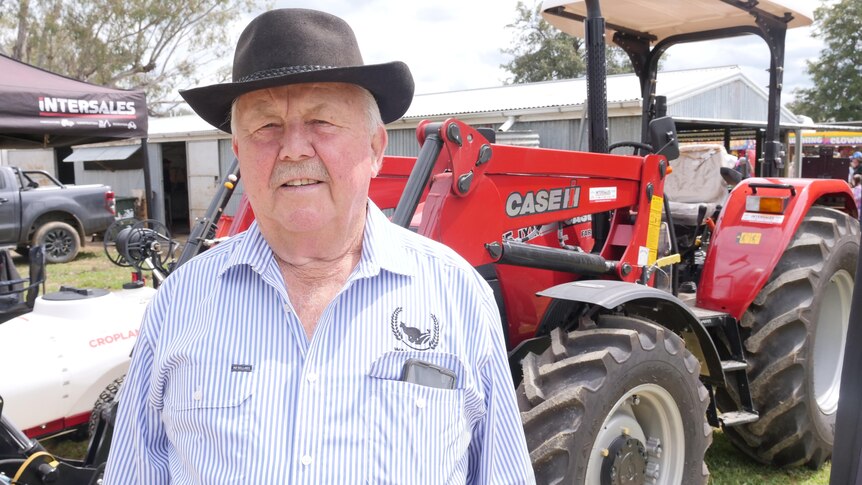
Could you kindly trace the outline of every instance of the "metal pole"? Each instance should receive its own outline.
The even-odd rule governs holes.
[[[605,20],[601,15],[599,0],[586,0],[587,14],[585,21],[585,27],[587,51],[587,88],[588,92],[590,152],[599,153],[608,153],[608,136],[607,127],[608,123],[607,102],[605,40],[604,36],[605,26]]]
[[[149,162],[147,138],[141,138],[141,144],[143,163],[145,194],[145,205],[148,219],[155,219],[153,212],[153,210],[151,175]]]
[[[783,86],[783,78],[785,51],[785,43],[787,24],[788,19],[775,17],[758,11],[754,16],[756,25],[760,29],[762,38],[766,41],[770,50],[769,91],[767,121],[763,150],[763,162],[760,175],[764,177],[772,177],[781,176],[784,168],[782,144],[779,139],[781,108],[781,94]]]
[[[795,177],[802,178],[802,162],[803,156],[802,149],[803,151],[802,136],[802,129],[798,127],[795,131],[795,154],[794,158],[795,168]]]

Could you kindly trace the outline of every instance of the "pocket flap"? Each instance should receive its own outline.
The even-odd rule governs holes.
[[[465,366],[457,355],[441,352],[415,351],[389,351],[382,355],[372,363],[367,376],[374,378],[389,380],[400,380],[405,362],[409,359],[418,359],[452,371],[456,377],[456,389],[464,388],[467,376]]]
[[[170,390],[166,400],[175,410],[234,407],[240,405],[252,395],[254,387],[254,372],[232,372],[230,365],[188,365],[177,369],[171,377]]]

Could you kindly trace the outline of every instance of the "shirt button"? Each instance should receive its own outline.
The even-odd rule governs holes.
[[[311,456],[307,455],[303,455],[300,460],[303,465],[309,465],[312,463],[312,459]]]
[[[422,409],[426,406],[426,402],[425,399],[420,397],[415,400],[415,404],[418,408]]]
[[[196,389],[198,390],[195,390],[192,397],[193,397],[193,399],[198,401],[201,400],[202,396],[202,393],[200,389]]]
[[[314,372],[309,372],[306,377],[307,381],[312,383],[316,381],[318,377],[316,373]]]

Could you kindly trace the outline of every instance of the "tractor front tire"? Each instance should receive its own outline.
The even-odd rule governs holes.
[[[524,377],[517,394],[528,447],[538,484],[606,484],[645,483],[660,485],[705,484],[709,474],[703,459],[711,441],[713,429],[706,423],[705,414],[709,397],[699,378],[699,362],[686,349],[682,340],[672,332],[644,319],[613,315],[599,316],[596,328],[566,332],[556,329],[551,332],[551,346],[542,355],[528,354],[522,362]]]
[[[64,222],[58,221],[51,221],[43,224],[36,231],[33,237],[32,246],[40,245],[44,247],[45,254],[45,258],[48,263],[65,263],[75,259],[80,249],[81,245],[80,237],[77,231],[70,225]]]
[[[807,466],[817,469],[831,456],[842,366],[859,246],[859,222],[842,212],[822,207],[812,207],[784,252],[769,279],[741,319],[751,393],[755,408],[761,416],[757,422],[725,428],[725,433],[738,448],[759,462],[776,466]],[[732,385],[726,389],[718,388],[716,397],[720,408],[739,409],[739,401]]]

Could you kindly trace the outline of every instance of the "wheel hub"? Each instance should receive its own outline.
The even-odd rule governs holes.
[[[602,462],[601,479],[601,485],[642,485],[646,483],[646,475],[648,458],[646,449],[641,441],[630,436],[622,435],[616,438],[607,449],[608,453]]]
[[[69,251],[71,244],[70,238],[62,232],[50,232],[45,239],[45,245],[48,251],[56,255],[62,255]]]

